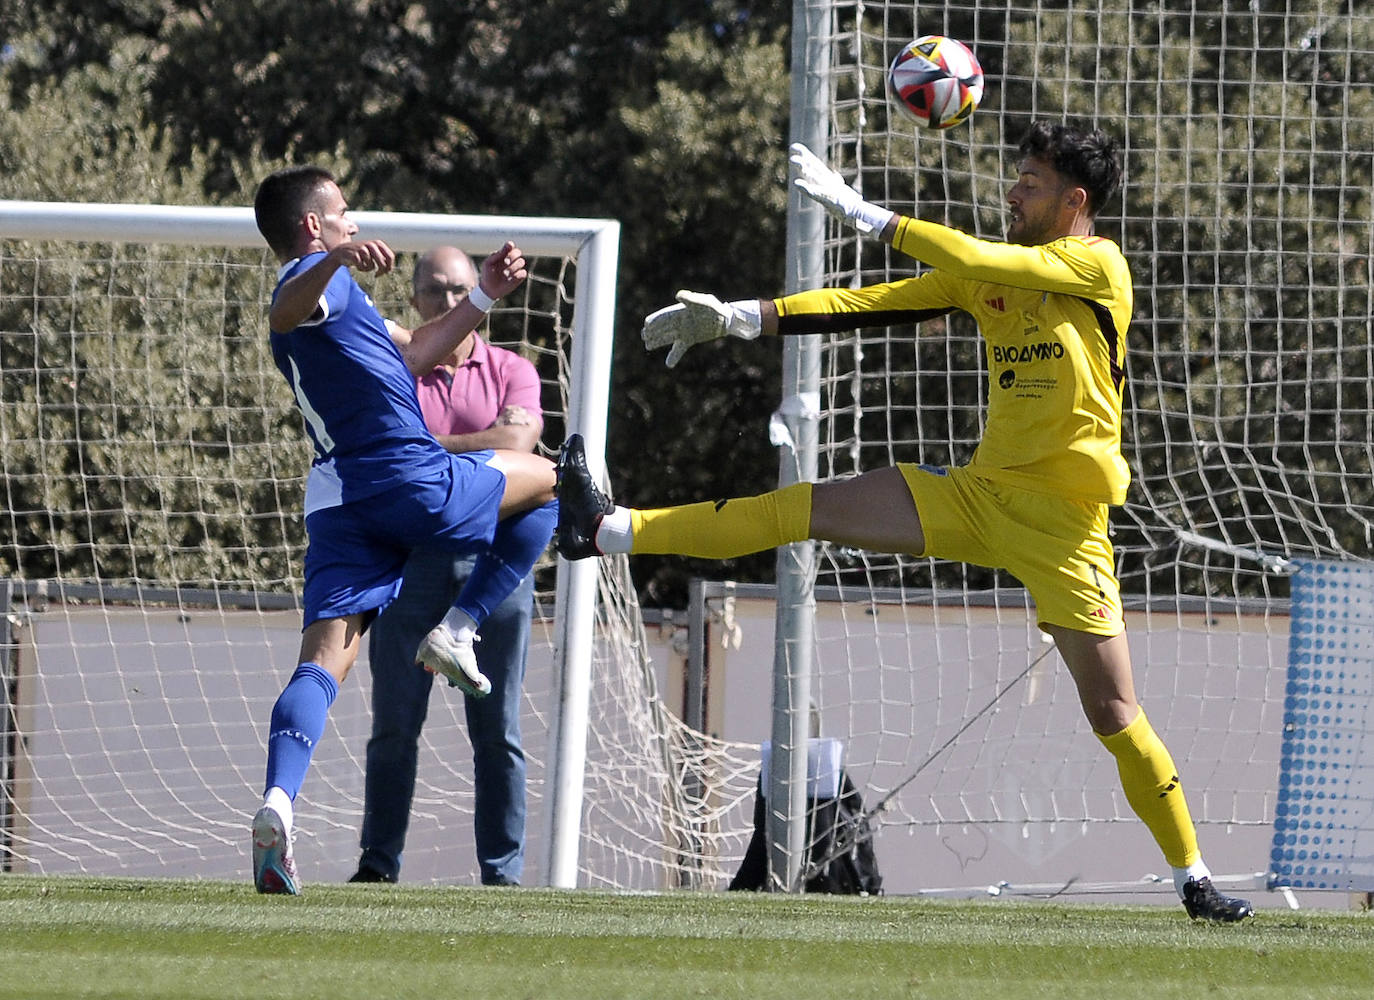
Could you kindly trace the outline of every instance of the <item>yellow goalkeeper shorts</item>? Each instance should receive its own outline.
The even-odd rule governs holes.
[[[1115,636],[1124,630],[1119,584],[1115,576],[1113,550],[1108,534],[1108,505],[1060,498],[1014,487],[985,478],[967,467],[947,468],[899,463],[916,505],[926,539],[926,556],[1006,570],[1024,584],[1036,606],[1038,622],[1105,636]]]

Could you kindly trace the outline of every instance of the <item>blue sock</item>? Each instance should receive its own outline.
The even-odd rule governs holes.
[[[510,516],[498,523],[491,546],[477,557],[473,570],[460,592],[454,606],[467,614],[480,625],[529,573],[549,544],[557,519],[557,501],[551,501],[541,507]]]
[[[302,784],[316,745],[323,733],[328,711],[338,692],[338,684],[330,673],[313,662],[300,663],[274,705],[270,722],[265,790],[279,786],[294,800]]]

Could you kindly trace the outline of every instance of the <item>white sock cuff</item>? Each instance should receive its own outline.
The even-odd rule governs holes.
[[[1172,869],[1174,885],[1180,898],[1182,898],[1184,885],[1189,881],[1210,878],[1211,874],[1205,863],[1200,859],[1184,869],[1176,867]]]
[[[445,616],[443,622],[454,636],[460,640],[469,638],[477,632],[477,625],[470,615],[456,607],[452,607]]]
[[[630,508],[615,506],[612,511],[604,515],[596,533],[595,544],[602,554],[630,553],[633,537]]]
[[[264,805],[270,807],[280,816],[285,827],[288,832],[293,828],[293,805],[290,797],[282,788],[275,786],[267,790],[264,799]]]

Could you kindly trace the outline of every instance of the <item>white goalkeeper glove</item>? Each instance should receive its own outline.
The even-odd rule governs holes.
[[[689,348],[695,345],[730,336],[752,341],[760,335],[762,327],[759,300],[723,302],[714,295],[681,290],[675,296],[679,304],[663,308],[649,315],[644,322],[642,337],[646,350],[670,346],[665,362],[668,368],[674,367]]]
[[[862,234],[881,233],[895,213],[889,210],[865,201],[853,187],[845,183],[841,175],[826,165],[804,144],[796,143],[790,146],[790,161],[798,172],[793,182],[798,189],[817,202],[842,222],[849,224]]]

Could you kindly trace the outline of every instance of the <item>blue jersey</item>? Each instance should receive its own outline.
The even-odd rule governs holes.
[[[449,466],[449,455],[427,430],[417,400],[415,380],[391,338],[383,318],[347,268],[341,267],[332,277],[313,316],[289,333],[270,333],[273,358],[291,387],[316,451],[306,492],[306,513],[372,496],[415,479],[441,475]],[[288,263],[279,270],[277,291],[285,280],[315,264],[324,255],[318,252]]]

